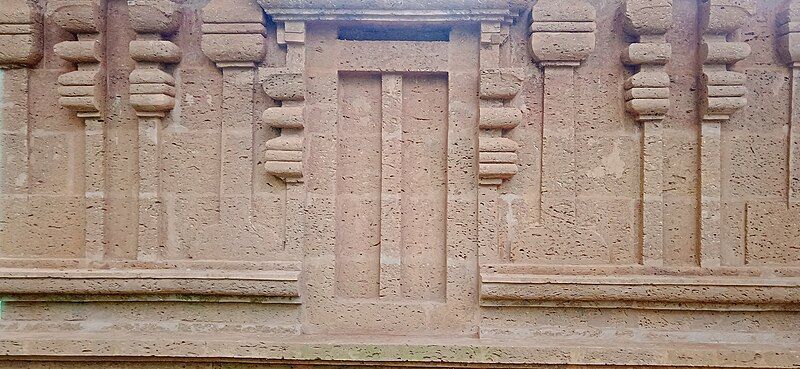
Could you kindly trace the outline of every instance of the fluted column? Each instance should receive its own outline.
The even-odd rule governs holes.
[[[701,235],[699,249],[700,265],[704,267],[721,266],[721,182],[720,173],[721,125],[728,121],[731,115],[747,104],[745,82],[746,78],[745,74],[729,70],[732,65],[748,56],[751,50],[749,44],[742,42],[729,42],[728,38],[754,10],[753,0],[701,0],[700,5],[700,20],[702,32],[698,56],[700,64],[700,103],[701,125],[700,160],[700,231]]]
[[[63,59],[74,64],[78,70],[62,74],[58,79],[59,86],[60,104],[76,113],[78,117],[82,118],[85,124],[84,183],[85,191],[85,237],[87,253],[90,258],[99,259],[105,256],[104,231],[106,218],[105,169],[105,144],[104,109],[106,89],[105,80],[104,43],[105,14],[103,1],[99,0],[51,0],[47,6],[47,15],[61,28],[75,35],[77,40],[60,42],[54,46],[54,52]]]
[[[479,245],[482,262],[498,262],[507,258],[508,250],[504,250],[498,238],[499,217],[498,206],[499,188],[505,180],[512,178],[518,171],[517,143],[510,138],[504,137],[505,133],[519,125],[522,119],[521,109],[512,106],[511,102],[520,90],[523,78],[521,70],[502,65],[500,47],[508,39],[509,25],[499,22],[481,22],[480,78],[479,161]]]
[[[166,240],[164,216],[164,200],[161,188],[160,173],[160,151],[162,131],[162,119],[175,107],[175,79],[166,69],[167,65],[178,63],[181,58],[181,52],[177,45],[163,38],[178,31],[180,16],[178,5],[169,0],[128,0],[129,17],[132,27],[137,34],[136,40],[130,42],[129,47],[131,58],[136,61],[136,67],[130,76],[130,101],[139,120],[138,145],[138,175],[139,179],[138,200],[138,260],[155,260],[164,257]]]
[[[672,0],[626,0],[625,5],[625,32],[638,39],[626,48],[621,59],[626,65],[637,66],[638,72],[625,81],[625,93],[626,109],[640,125],[642,151],[640,216],[642,225],[640,240],[640,262],[647,266],[663,266],[664,230],[664,199],[663,195],[664,147],[661,123],[670,107],[670,79],[665,66],[671,56],[671,45],[666,42],[665,35],[672,25]]]

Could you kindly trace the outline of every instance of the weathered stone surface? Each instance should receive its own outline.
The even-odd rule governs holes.
[[[21,0],[6,0],[0,10],[0,68],[6,68],[16,66],[34,65],[42,56],[42,16],[41,11],[33,1]]]
[[[0,0],[0,368],[65,369],[212,369],[344,367],[584,368],[797,368],[800,361],[800,1],[794,0],[57,0]]]

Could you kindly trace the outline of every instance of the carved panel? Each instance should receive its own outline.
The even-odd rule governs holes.
[[[796,366],[800,336],[799,128],[798,0],[390,0],[0,0],[0,349],[12,367],[35,356],[35,366],[90,367],[97,359],[120,367],[321,365],[484,367],[549,366],[790,368]]]

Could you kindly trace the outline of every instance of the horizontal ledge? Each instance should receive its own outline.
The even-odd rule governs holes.
[[[297,303],[299,270],[242,271],[222,270],[205,271],[195,270],[160,269],[152,270],[127,270],[123,269],[107,270],[79,269],[68,270],[58,269],[28,269],[0,268],[0,298],[5,300],[24,301],[223,301],[241,301]]]
[[[72,270],[77,269],[102,270],[158,270],[162,269],[177,270],[203,270],[244,272],[245,271],[270,271],[285,270],[292,271],[301,270],[301,261],[283,260],[277,255],[278,260],[257,262],[247,261],[203,260],[194,259],[190,260],[169,260],[149,261],[127,260],[99,260],[83,259],[45,258],[0,258],[0,270],[7,269],[19,270],[24,269],[43,269]]]
[[[611,302],[624,304],[647,303],[680,304],[754,305],[795,305],[795,309],[800,307],[800,277],[708,276],[619,275],[606,276],[596,275],[550,275],[519,273],[506,273],[488,272],[484,270],[481,274],[481,298],[484,305],[506,305],[540,303],[607,303]]]
[[[701,365],[720,368],[792,368],[800,364],[800,352],[797,348],[771,344],[760,344],[649,342],[607,342],[571,340],[535,340],[472,338],[454,336],[438,337],[359,336],[349,335],[322,336],[306,335],[264,337],[244,334],[232,337],[195,334],[187,336],[177,336],[173,333],[161,335],[153,334],[132,336],[128,333],[49,333],[45,334],[6,332],[0,339],[0,350],[7,359],[66,360],[83,361],[135,359],[140,360],[169,361],[262,362],[320,364],[343,364],[429,367],[530,367],[536,365],[588,365],[645,367],[684,367]]]
[[[402,10],[356,9],[309,8],[288,8],[266,7],[265,12],[275,21],[343,21],[370,21],[395,22],[447,22],[470,21],[488,21],[510,23],[518,16],[518,12],[507,9],[489,9],[425,10],[408,9]]]

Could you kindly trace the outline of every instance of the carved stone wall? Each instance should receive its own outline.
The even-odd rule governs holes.
[[[623,367],[794,368],[800,359],[800,0],[398,0],[0,0],[0,368],[144,368],[231,369],[277,367]]]

